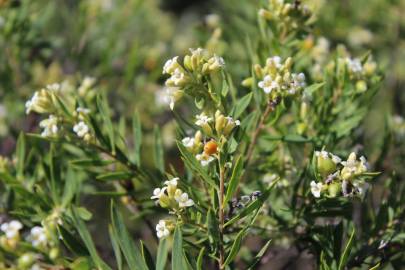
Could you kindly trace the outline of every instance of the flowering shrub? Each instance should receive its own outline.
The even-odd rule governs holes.
[[[245,41],[240,37],[222,35],[220,17],[214,14],[206,18],[207,29],[212,35],[203,47],[190,49],[166,60],[148,59],[146,69],[151,72],[149,80],[162,83],[155,103],[166,105],[165,116],[171,118],[166,126],[157,121],[152,129],[148,110],[114,108],[114,97],[103,88],[103,78],[84,77],[80,80],[54,82],[34,90],[25,104],[26,117],[35,117],[37,125],[31,132],[20,132],[12,158],[0,157],[1,198],[0,221],[0,269],[201,269],[271,269],[272,249],[283,248],[295,253],[296,259],[306,253],[315,269],[336,269],[396,267],[405,261],[403,250],[403,187],[396,183],[397,175],[381,165],[387,154],[383,145],[377,153],[359,146],[367,135],[362,126],[382,81],[381,69],[370,53],[351,53],[344,45],[332,46],[326,38],[315,36],[316,18],[310,7],[298,1],[268,1],[259,7],[247,5],[257,21],[249,25],[254,29]],[[232,51],[220,50],[221,44],[246,46],[246,57],[240,57]],[[398,195],[393,192],[378,200],[373,197],[376,192],[384,193],[398,185]],[[403,123],[398,118],[389,125],[399,130]],[[372,152],[370,163],[365,156]],[[148,107],[137,100],[141,108]],[[384,181],[384,187],[378,185],[380,180]],[[163,64],[153,67],[156,61]]]

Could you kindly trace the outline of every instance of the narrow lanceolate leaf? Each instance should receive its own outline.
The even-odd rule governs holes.
[[[255,257],[252,263],[249,265],[248,270],[252,270],[257,263],[259,263],[262,258],[265,254],[271,242],[271,240],[269,240],[260,250]]]
[[[133,126],[133,133],[134,147],[133,160],[136,165],[139,166],[141,165],[141,160],[140,158],[141,154],[142,134],[142,129],[140,121],[139,114],[136,112],[133,117],[132,128]]]
[[[231,263],[234,259],[238,253],[240,249],[243,238],[246,235],[247,229],[246,227],[245,229],[241,230],[236,237],[230,251],[228,256],[226,259],[224,264],[225,266]]]
[[[184,257],[183,248],[182,232],[179,226],[177,226],[174,233],[174,238],[172,256],[172,270],[187,270],[188,268]]]
[[[115,153],[115,138],[114,129],[110,116],[109,107],[107,103],[105,98],[98,94],[97,99],[97,106],[100,113],[103,119],[104,124],[108,134],[109,140],[109,147],[114,155]]]
[[[235,106],[232,114],[235,119],[237,119],[246,109],[249,105],[253,95],[252,92],[251,92],[240,99]]]
[[[131,238],[131,237],[124,224],[123,218],[119,211],[116,208],[112,202],[111,204],[111,208],[112,230],[114,235],[117,240],[127,262],[129,269],[134,270],[149,270],[141,254],[141,251],[135,245]]]
[[[123,171],[118,171],[120,172],[112,172],[101,174],[96,177],[97,180],[107,181],[124,180],[128,179],[132,177],[132,173]]]
[[[23,176],[25,160],[26,148],[26,142],[24,133],[21,132],[18,138],[17,143],[16,149],[17,161],[17,172],[18,178],[22,178]]]
[[[205,247],[204,247],[200,250],[197,260],[197,270],[202,270],[203,268],[202,269],[203,265],[203,260],[205,252]]]
[[[352,232],[344,250],[340,259],[338,269],[341,270],[345,267],[349,257],[352,247],[354,243],[354,241],[355,229],[353,228]]]
[[[243,160],[241,156],[237,159],[232,172],[231,178],[227,187],[226,194],[224,202],[224,205],[226,205],[230,199],[231,199],[235,192],[239,183],[240,178],[242,174],[243,168]]]
[[[167,239],[163,239],[161,240],[160,240],[158,249],[157,253],[156,266],[156,270],[164,270],[167,261],[168,253],[168,244]]]
[[[211,177],[208,174],[197,160],[185,147],[181,142],[177,142],[178,147],[181,153],[183,159],[186,164],[190,169],[194,171],[205,181],[214,188],[217,189],[219,188],[217,186]]]
[[[155,126],[154,133],[154,157],[155,165],[158,169],[159,171],[163,173],[164,171],[164,156],[162,139],[159,127],[157,126]]]
[[[111,269],[99,256],[96,249],[89,232],[86,227],[84,222],[81,219],[77,213],[75,208],[72,208],[73,219],[74,219],[75,226],[79,233],[95,265],[100,269],[105,270],[109,270]]]
[[[239,220],[244,217],[252,213],[256,210],[260,208],[268,198],[272,189],[278,181],[277,180],[272,182],[269,188],[260,196],[254,201],[249,204],[245,207],[236,215],[226,223],[225,222],[225,226],[228,226]]]
[[[118,270],[122,270],[123,266],[122,254],[119,245],[118,240],[113,232],[113,230],[111,224],[108,228],[109,230],[109,234],[115,257],[116,262]]]

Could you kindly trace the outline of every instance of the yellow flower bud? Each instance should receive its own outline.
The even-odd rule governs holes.
[[[263,9],[260,9],[258,13],[260,17],[261,17],[267,20],[271,20],[272,18],[273,17],[271,12],[267,10]]]
[[[225,126],[226,122],[225,116],[221,114],[217,118],[216,116],[215,123],[215,128],[218,134],[221,134]]]
[[[250,77],[246,79],[244,79],[241,83],[241,85],[245,87],[251,87],[253,84],[253,79],[254,78]]]

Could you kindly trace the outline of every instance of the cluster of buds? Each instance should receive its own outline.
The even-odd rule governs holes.
[[[375,74],[377,68],[377,64],[370,57],[366,60],[362,62],[359,58],[353,58],[347,57],[343,59],[338,59],[344,64],[349,75],[352,80],[356,81],[356,90],[361,93],[367,91],[368,87],[367,83],[370,78]]]
[[[171,109],[173,109],[176,102],[181,99],[185,92],[191,91],[204,92],[203,87],[190,87],[193,86],[204,85],[203,77],[216,73],[224,68],[225,64],[223,58],[216,55],[213,55],[206,50],[201,48],[190,49],[190,53],[184,57],[182,65],[178,56],[176,56],[166,62],[163,68],[163,74],[167,74],[171,76],[166,80],[165,84],[167,88],[167,92]],[[199,93],[200,96],[204,96],[205,93]]]
[[[24,226],[20,222],[16,220],[12,220],[12,221],[4,223],[0,226],[0,230],[4,233],[4,235],[0,236],[0,244],[4,249],[9,250],[14,250],[18,244],[20,240],[20,231],[23,227]]]
[[[34,112],[41,114],[44,113],[51,113],[55,111],[55,95],[60,89],[60,85],[58,84],[51,84],[40,90],[35,92],[31,99],[29,100],[25,103],[26,113],[27,114]]]
[[[305,76],[303,73],[291,73],[292,62],[292,58],[288,58],[283,62],[279,56],[274,56],[266,60],[266,65],[262,68],[259,64],[255,65],[255,70],[256,76],[262,81],[259,81],[258,86],[260,88],[268,95],[270,100],[276,100],[283,97],[288,96],[294,95],[301,92],[306,85]],[[253,78],[251,77],[246,79],[241,83],[245,86],[251,86],[253,82]]]
[[[187,147],[187,148],[191,153],[196,154],[196,159],[200,161],[203,166],[206,166],[214,160],[217,156],[219,149],[219,145],[218,141],[225,141],[226,139],[236,127],[240,125],[240,121],[234,119],[230,116],[225,116],[218,110],[213,116],[209,116],[204,113],[196,116],[195,124],[201,128],[201,131],[197,131],[194,138],[187,137],[182,140],[183,145]],[[202,144],[202,134],[206,135],[209,138],[218,138],[218,140],[212,139],[208,140],[204,140],[204,144]],[[203,149],[202,153],[197,153]]]
[[[360,156],[359,160],[354,152],[351,153],[346,161],[342,161],[339,157],[323,150],[321,151],[315,151],[317,172],[323,181],[319,182],[312,181],[310,184],[313,197],[320,198],[322,193],[326,193],[328,197],[336,197],[339,193],[346,197],[349,196],[360,195],[364,194],[367,184],[364,179],[365,174],[369,171],[369,166],[364,156]]]
[[[305,21],[309,19],[311,15],[309,8],[305,5],[304,5],[299,1],[294,1],[294,3],[287,3],[283,0],[269,0],[268,7],[267,9],[261,8],[258,13],[260,17],[268,21],[273,21],[278,23],[279,27],[281,27],[293,30],[298,28],[303,25]]]
[[[23,238],[21,231],[23,227],[22,223],[17,220],[11,220],[13,221],[3,223],[0,228],[3,233],[0,237],[0,245],[2,249],[9,251],[17,252],[22,254],[16,259],[15,263],[18,269],[44,269],[35,263],[44,258],[43,253],[46,253],[46,257],[54,261],[59,255],[59,250],[51,239],[52,239],[51,232],[46,227],[38,226],[31,228],[30,233]],[[35,250],[40,252],[27,252],[26,248],[29,244],[31,245],[30,250]],[[22,247],[22,249],[18,248]]]
[[[58,134],[59,129],[58,126],[58,117],[57,117],[53,115],[48,115],[50,116],[46,119],[42,120],[39,124],[40,127],[44,129],[43,130],[41,134],[42,137],[56,137]]]
[[[175,214],[180,216],[184,209],[190,207],[194,205],[194,201],[190,198],[188,194],[177,187],[178,185],[179,178],[174,178],[166,181],[164,183],[165,186],[162,188],[158,188],[154,189],[151,199],[155,200],[161,207],[165,208],[170,209],[170,213]],[[173,221],[167,220],[160,220],[156,228],[158,238],[168,236],[173,229],[174,229],[174,225]]]

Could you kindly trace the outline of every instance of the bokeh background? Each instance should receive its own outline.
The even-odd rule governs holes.
[[[164,146],[167,151],[167,159],[174,163],[178,158],[174,145],[175,127],[163,96],[163,79],[161,69],[165,60],[174,55],[182,55],[190,48],[205,47],[224,57],[237,85],[247,76],[251,66],[246,47],[246,38],[257,35],[257,11],[261,1],[253,0],[98,0],[79,1],[75,0],[0,0],[0,154],[12,158],[17,137],[21,131],[30,132],[36,131],[39,119],[36,115],[25,115],[24,102],[38,89],[48,84],[57,82],[76,87],[86,76],[95,77],[99,91],[107,92],[114,118],[118,122],[132,115],[135,107],[141,116],[144,132],[146,153],[153,139],[153,128],[156,123],[161,126]],[[386,129],[392,130],[392,145],[386,147],[386,160],[381,161],[380,168],[404,175],[405,148],[402,143],[405,132],[405,93],[405,0],[308,0],[303,2],[313,8],[317,22],[314,30],[315,36],[308,38],[308,46],[314,46],[313,39],[323,37],[327,40],[326,47],[331,49],[343,44],[355,55],[370,50],[386,76],[378,95],[370,106],[372,110],[362,127],[366,130],[363,146],[370,157],[381,148],[381,144],[385,141]],[[280,247],[271,249],[272,262],[271,269],[288,269],[307,265],[311,268],[312,258],[287,247]],[[107,228],[107,213],[103,214],[103,208],[100,213],[92,224],[101,228]],[[101,251],[103,245],[109,241],[107,234],[101,235],[96,240]],[[97,200],[89,198],[86,204],[96,210]],[[385,183],[377,183],[381,188]],[[112,254],[102,254],[107,258]]]

